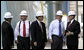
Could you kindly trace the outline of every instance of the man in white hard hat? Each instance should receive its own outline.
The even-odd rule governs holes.
[[[45,45],[47,41],[46,33],[46,29],[45,25],[42,21],[43,19],[43,15],[42,11],[38,11],[36,14],[36,16],[37,20],[33,22],[32,22],[30,30],[31,30],[31,34],[32,42],[32,49],[44,49]]]
[[[2,43],[3,49],[9,49],[13,48],[14,42],[14,34],[13,29],[11,25],[11,21],[13,17],[10,12],[6,12],[4,16],[5,21],[2,23]]]
[[[31,21],[27,20],[28,14],[27,16],[27,12],[28,11],[25,10],[21,11],[20,15],[21,21],[18,22],[15,29],[15,41],[17,45],[17,49],[30,49],[30,29],[29,31],[30,26],[30,22]]]
[[[74,19],[76,15],[75,11],[69,11],[68,16],[69,14],[69,22],[67,23],[67,27],[65,33],[66,31],[67,39],[67,45],[68,49],[78,49],[78,35],[80,32],[80,26],[79,22]]]
[[[61,10],[60,10],[58,11],[57,11],[56,15],[57,19],[53,20],[50,24],[49,29],[49,37],[48,35],[49,39],[49,40],[51,44],[51,49],[62,49],[63,41],[63,35],[64,31],[65,31],[63,22],[61,21],[62,17],[63,14]]]

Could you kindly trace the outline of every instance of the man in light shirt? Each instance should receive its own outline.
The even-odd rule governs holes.
[[[21,18],[21,21],[18,22],[15,29],[15,41],[17,45],[17,49],[30,49],[30,34],[29,30],[30,26],[30,22],[31,21],[27,20],[27,13],[24,9],[23,12],[22,10],[20,14]]]
[[[49,40],[51,44],[51,49],[62,49],[63,41],[63,35],[65,28],[64,30],[64,25],[62,21],[61,22],[62,16],[63,14],[61,10],[60,10],[58,11],[57,11],[56,15],[57,19],[51,22],[50,26],[49,27]]]

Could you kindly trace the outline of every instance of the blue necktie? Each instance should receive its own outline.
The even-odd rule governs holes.
[[[61,22],[59,22],[59,37],[63,36],[62,35],[61,28]]]

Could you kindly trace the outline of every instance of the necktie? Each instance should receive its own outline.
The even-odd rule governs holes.
[[[39,23],[42,33],[43,31],[42,26],[40,21],[40,25]]]
[[[42,33],[42,38],[44,39],[43,31],[41,21],[40,24],[39,23]]]
[[[62,35],[61,28],[61,22],[59,22],[59,37],[63,36]]]
[[[71,24],[71,22],[70,20],[68,27],[69,28]]]
[[[26,34],[25,22],[23,22],[23,35],[25,38]]]

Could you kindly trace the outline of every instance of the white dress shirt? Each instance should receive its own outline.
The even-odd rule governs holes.
[[[17,36],[20,35],[22,38],[23,36],[23,21],[21,21],[21,24],[20,21],[19,21],[16,26],[14,33],[15,37],[15,40],[17,40]],[[26,37],[27,37],[31,36],[29,34],[29,21],[27,20],[25,21],[26,33]],[[19,32],[19,24],[20,22],[20,33]]]
[[[59,36],[59,20],[57,19],[55,20],[50,23],[49,30],[49,36],[48,34],[50,40],[51,38],[52,40],[52,35],[56,35]],[[63,31],[65,30],[64,25],[63,21],[62,23],[61,21],[61,31],[63,36]]]

